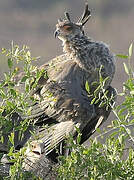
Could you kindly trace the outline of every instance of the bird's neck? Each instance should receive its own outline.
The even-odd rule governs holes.
[[[71,58],[72,58],[73,61],[77,61],[75,62],[82,68],[87,69],[86,66],[87,66],[87,62],[86,62],[88,58],[86,57],[88,56],[87,53],[87,48],[89,47],[86,47],[90,45],[89,44],[91,41],[91,39],[90,39],[83,35],[84,36],[76,36],[71,39],[67,41],[64,41],[63,44],[63,50],[67,55],[68,56]]]

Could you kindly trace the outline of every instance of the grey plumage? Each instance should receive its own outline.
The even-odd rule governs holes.
[[[66,20],[59,20],[56,26],[55,36],[59,38],[62,42],[64,54],[57,57],[53,59],[46,64],[40,67],[39,69],[46,69],[48,74],[49,79],[47,80],[42,76],[40,80],[37,88],[33,94],[34,98],[38,100],[38,102],[32,106],[31,116],[27,117],[28,119],[35,118],[37,126],[41,121],[45,124],[51,125],[48,129],[44,129],[37,132],[37,134],[42,134],[42,137],[38,141],[34,141],[32,136],[31,140],[34,144],[34,148],[31,148],[32,152],[38,152],[40,156],[41,154],[47,155],[51,152],[65,139],[71,134],[76,137],[77,133],[75,127],[78,127],[82,133],[81,143],[88,139],[99,125],[105,120],[106,120],[111,110],[111,108],[106,109],[106,106],[100,107],[99,106],[100,101],[96,104],[91,104],[92,99],[89,95],[85,88],[86,81],[88,81],[90,88],[91,95],[97,87],[97,81],[99,84],[99,73],[101,68],[101,75],[103,79],[108,78],[105,84],[104,89],[108,91],[108,97],[115,96],[115,91],[110,85],[114,75],[115,71],[114,58],[109,49],[107,45],[102,42],[97,42],[90,38],[85,35],[83,26],[89,19],[91,15],[87,4],[84,13],[77,23],[72,23],[68,13],[66,13]],[[27,152],[27,158],[31,156],[31,152]],[[27,118],[22,115],[22,119]],[[54,159],[50,157],[52,160]]]
[[[89,15],[83,15],[83,18],[77,23],[71,23],[70,17],[64,20],[60,20],[56,26],[56,31],[55,33],[58,38],[62,40],[63,44],[63,48],[64,54],[55,58],[46,65],[45,65],[40,68],[47,68],[47,72],[49,77],[48,81],[44,83],[41,90],[39,94],[37,93],[42,99],[40,103],[41,108],[47,117],[46,120],[50,117],[58,123],[54,127],[58,127],[60,123],[67,122],[73,126],[66,131],[68,132],[64,131],[62,135],[60,132],[60,136],[66,136],[66,133],[70,133],[74,135],[76,134],[75,126],[79,127],[82,132],[87,125],[87,124],[98,116],[97,109],[94,104],[91,104],[91,100],[88,96],[88,94],[85,89],[85,84],[88,80],[92,94],[97,86],[93,85],[95,81],[99,83],[99,72],[101,67],[101,74],[104,79],[108,77],[109,79],[107,80],[104,88],[114,92],[112,88],[110,89],[109,87],[114,75],[115,71],[114,58],[109,49],[108,46],[101,42],[97,42],[91,39],[84,35],[83,30],[83,23],[80,23],[80,21],[84,21],[84,17],[87,19],[90,15],[88,8],[88,6],[86,6],[85,14],[87,10]],[[52,96],[48,97],[48,95],[51,91]],[[67,129],[67,123],[66,126]]]

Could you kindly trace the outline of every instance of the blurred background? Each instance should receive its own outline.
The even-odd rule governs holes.
[[[41,56],[41,60],[37,62],[38,65],[42,64],[46,62],[52,58],[61,54],[62,52],[61,42],[57,39],[54,38],[53,33],[55,29],[55,25],[58,18],[63,17],[64,11],[68,11],[75,22],[82,13],[84,8],[85,1],[81,0],[54,0],[56,1],[44,0],[0,0],[0,48],[4,47],[6,48],[10,47],[11,41],[13,40],[15,44],[22,45],[24,44],[29,46],[31,50],[33,56]],[[88,4],[92,11],[92,16],[88,23],[86,24],[85,28],[86,34],[94,39],[94,40],[103,41],[109,45],[111,50],[115,54],[128,54],[128,49],[129,45],[133,42],[134,38],[134,0],[88,0]],[[119,92],[122,88],[122,83],[125,81],[126,77],[123,66],[123,62],[128,60],[119,59],[119,57],[116,61],[116,73],[112,84]],[[0,75],[7,70],[7,63],[4,58],[0,54]]]

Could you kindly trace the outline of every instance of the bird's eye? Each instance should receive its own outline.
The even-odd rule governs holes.
[[[63,30],[70,31],[72,30],[72,27],[68,25],[67,25],[63,27],[65,29]]]

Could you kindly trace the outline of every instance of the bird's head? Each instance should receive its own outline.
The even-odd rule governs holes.
[[[85,24],[89,19],[91,15],[91,13],[88,7],[88,4],[86,4],[86,6],[82,16],[81,17],[77,22],[78,23],[73,23],[70,18],[69,14],[66,11],[65,14],[65,19],[63,20],[59,19],[57,24],[56,26],[55,37],[57,37],[64,42],[66,41],[70,41],[72,38],[78,35],[78,36],[82,36],[84,35],[84,31],[83,28]]]

